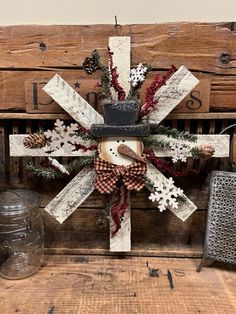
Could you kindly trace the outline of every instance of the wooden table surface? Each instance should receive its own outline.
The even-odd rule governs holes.
[[[200,259],[180,258],[168,258],[123,256],[61,255],[45,255],[45,266],[35,275],[24,280],[12,281],[0,279],[0,314],[18,313],[23,314],[45,314],[104,313],[150,313],[155,314],[178,313],[231,314],[236,313],[236,272],[214,267],[205,267],[200,274],[195,271]],[[160,269],[163,274],[159,277],[150,277],[147,263],[150,268]],[[170,288],[166,273],[169,268],[173,276],[174,290]]]

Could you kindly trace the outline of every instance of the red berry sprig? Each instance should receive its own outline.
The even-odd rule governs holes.
[[[161,87],[166,84],[166,82],[171,76],[174,72],[175,72],[176,68],[173,64],[169,70],[162,78],[160,74],[157,75],[151,85],[146,89],[146,93],[145,102],[140,111],[140,116],[143,117],[147,115],[150,111],[152,109],[156,109],[157,107],[158,100],[156,99],[154,99],[154,97],[157,91]]]
[[[113,53],[108,46],[109,67],[109,68],[111,76],[111,85],[115,90],[118,94],[118,100],[122,101],[125,100],[126,96],[126,94],[124,90],[121,86],[118,80],[119,76],[118,72],[116,67],[114,67],[113,62]]]

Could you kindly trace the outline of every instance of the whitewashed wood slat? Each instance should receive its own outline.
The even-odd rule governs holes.
[[[63,223],[86,199],[94,190],[94,186],[93,181],[94,183],[95,174],[94,170],[90,167],[85,167],[75,176],[57,196],[45,207],[45,211],[54,217],[59,223]]]
[[[113,53],[113,59],[114,67],[117,67],[117,72],[119,73],[119,77],[118,80],[121,86],[125,91],[127,96],[130,89],[130,81],[129,83],[130,75],[130,61],[131,45],[131,41],[130,37],[126,36],[120,36],[116,37],[109,37],[109,46],[111,50]],[[112,94],[117,100],[117,95],[115,91],[111,89]]]
[[[39,149],[34,149],[26,148],[23,143],[24,139],[29,135],[27,134],[18,134],[16,135],[10,135],[9,137],[10,151],[10,156],[17,157],[31,156],[34,157],[41,157],[45,156],[45,157],[49,156],[60,157],[66,157],[73,156],[77,157],[82,156],[93,156],[95,155],[95,151],[86,151],[79,149],[81,150],[73,151],[69,152],[62,149],[51,152],[45,152],[48,150],[44,147]],[[88,145],[88,146],[93,143],[87,142],[86,141],[86,145]],[[84,144],[84,141],[82,141],[81,144]]]
[[[131,205],[129,205],[124,214],[122,224],[121,222],[121,227],[117,233],[113,236],[112,237],[112,232],[115,228],[115,224],[112,218],[110,218],[110,251],[113,252],[129,252],[131,249],[131,213],[130,206]],[[128,203],[130,204],[130,192],[128,192]]]
[[[192,148],[203,144],[209,144],[213,146],[215,150],[213,157],[220,157],[222,158],[229,157],[230,151],[230,135],[197,135],[197,142],[188,142],[176,139],[174,139],[165,135],[153,135],[148,138],[148,139],[152,139],[168,141],[178,142],[182,142],[188,145]],[[154,152],[157,157],[171,157],[171,151],[169,150],[159,150],[155,148],[154,147]],[[191,155],[188,156],[191,157]]]
[[[166,84],[159,89],[156,93],[154,99],[158,99],[157,109],[150,112],[149,117],[149,123],[155,124],[159,124],[184,98],[199,82],[199,81],[185,66],[181,66],[171,77],[166,83]]]
[[[125,91],[127,96],[130,89],[130,85],[129,81],[130,77],[130,64],[131,38],[127,36],[118,36],[116,37],[109,37],[109,46],[113,54],[113,62],[114,67],[117,67],[117,71],[119,74],[119,82]],[[126,252],[131,250],[131,228],[130,205],[125,213],[121,228],[113,237],[112,235],[112,231],[114,227],[114,223],[111,217],[110,219],[110,251],[115,252]],[[111,92],[114,99],[117,99],[117,94],[113,88],[111,88]],[[124,159],[125,159],[121,156],[120,157]]]
[[[178,206],[178,209],[173,208],[169,207],[169,210],[174,214],[180,219],[183,221],[185,221],[197,208],[194,203],[185,196],[186,197],[186,201]],[[146,174],[147,178],[153,182],[164,181],[162,180],[167,180],[165,176],[157,169],[150,163],[148,161],[147,166],[147,172]],[[148,183],[146,186],[149,189]]]
[[[66,82],[57,74],[43,87],[44,91],[50,96],[66,111],[80,124],[85,128],[89,130],[93,123],[100,124],[104,123],[104,120],[102,116],[83,98]]]

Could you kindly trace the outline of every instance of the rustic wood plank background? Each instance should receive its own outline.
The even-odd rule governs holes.
[[[89,55],[94,48],[100,49],[103,61],[107,63],[106,52],[109,36],[118,35],[127,35],[131,36],[132,53],[131,57],[132,67],[140,62],[153,64],[153,76],[157,70],[167,70],[172,63],[178,67],[183,64],[197,75],[211,80],[210,110],[236,110],[236,34],[234,24],[230,23],[213,23],[209,24],[199,23],[167,23],[165,24],[141,25],[125,25],[118,29],[111,25],[73,26],[12,26],[0,27],[0,109],[5,110],[25,110],[26,106],[31,110],[27,100],[29,93],[25,93],[25,83],[29,87],[30,82],[45,82],[57,72],[66,80],[70,79],[74,84],[81,79],[81,94],[88,91],[93,92],[100,75],[99,72],[90,79],[81,69],[81,65],[85,57]],[[42,108],[49,107],[51,111],[57,112],[60,108],[53,103],[53,107],[44,105]]]
[[[212,268],[204,269],[200,274],[195,271],[200,259],[186,259],[143,257],[132,257],[116,258],[100,256],[85,256],[56,255],[48,256],[45,262],[46,267],[42,268],[38,274],[25,280],[9,281],[0,278],[1,289],[0,294],[1,313],[15,313],[34,314],[79,313],[95,314],[124,313],[179,313],[183,314],[204,313],[233,314],[236,310],[235,287],[235,273],[221,269]],[[159,278],[149,277],[147,263],[149,267],[162,270],[163,275]],[[170,289],[169,283],[165,274],[169,268],[173,276],[174,290]]]
[[[46,184],[40,180],[31,180],[24,167],[32,158],[9,158],[8,135],[43,130],[52,127],[55,117],[68,118],[56,103],[41,90],[47,81],[57,73],[70,84],[100,112],[98,97],[100,90],[95,87],[100,78],[99,71],[92,76],[85,75],[81,65],[84,59],[96,47],[101,53],[103,61],[107,63],[106,50],[109,36],[120,35],[131,35],[131,66],[141,63],[152,63],[153,70],[150,74],[149,82],[158,73],[164,73],[173,63],[177,68],[183,64],[202,82],[207,82],[202,89],[205,93],[201,110],[196,110],[197,101],[191,109],[187,109],[183,104],[165,120],[166,125],[189,130],[194,133],[217,134],[223,129],[234,122],[236,109],[236,35],[234,23],[169,23],[150,25],[125,25],[118,29],[111,25],[75,26],[14,26],[0,27],[0,161],[1,189],[8,187],[29,187],[37,191],[41,190],[43,197],[42,210],[44,215],[46,235],[46,247],[48,252],[73,253],[110,254],[108,249],[109,232],[108,228],[101,230],[95,223],[97,212],[103,207],[104,198],[96,192],[62,225],[53,220],[43,209],[48,202],[67,182],[53,182]],[[201,256],[206,217],[208,193],[206,178],[212,169],[231,169],[227,159],[215,159],[209,162],[189,160],[186,167],[176,166],[177,170],[191,170],[192,176],[182,180],[178,179],[176,183],[185,189],[187,196],[196,203],[198,209],[184,224],[169,212],[161,214],[153,208],[153,204],[147,200],[148,192],[132,193],[131,197],[132,211],[132,235],[133,251],[128,254],[148,256]],[[144,96],[146,84],[142,90],[141,100]],[[35,91],[38,99],[35,104]],[[37,163],[43,159],[37,158]]]

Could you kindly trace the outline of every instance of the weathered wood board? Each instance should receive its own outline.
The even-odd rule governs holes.
[[[46,206],[45,211],[46,211],[55,218],[58,222],[62,223],[79,207],[94,190],[94,186],[93,182],[95,177],[95,173],[93,169],[89,167],[85,167],[75,176],[57,196]]]
[[[133,201],[130,213],[132,218],[132,251],[125,253],[130,255],[153,256],[196,256],[202,256],[202,246],[204,237],[206,218],[206,212],[197,210],[184,223],[168,210],[164,213],[155,208],[149,210],[133,208]],[[78,254],[92,253],[97,254],[110,254],[109,233],[109,224],[103,228],[98,227],[96,218],[101,208],[87,209],[82,207],[76,211],[62,224],[58,224],[53,217],[49,216],[45,211],[44,217],[45,229],[45,247],[47,252],[54,253],[61,253],[59,252]]]
[[[51,113],[55,112],[62,113],[66,111],[54,101],[42,88],[48,83],[52,76],[52,72],[47,72],[43,71],[44,77],[41,73],[41,79],[37,72],[33,71],[31,75],[32,79],[25,80],[25,108],[27,112],[44,113]],[[77,71],[65,71],[58,71],[57,74],[61,76],[64,80],[78,92],[82,98],[84,98],[96,111],[100,107],[99,102],[101,94],[101,87],[97,85],[100,81],[100,72],[89,77],[86,73],[81,70]],[[33,73],[35,73],[35,77],[33,80]]]
[[[130,53],[131,53],[130,49],[131,45],[131,37],[127,36],[122,36],[118,37],[109,37],[109,47],[113,53],[113,59],[114,65],[117,69],[117,73],[119,73],[119,77],[118,79],[119,83],[122,87],[127,95],[130,89],[130,82],[129,84],[130,76],[130,72],[131,58]],[[116,94],[113,89],[113,95],[117,95]]]
[[[158,105],[156,110],[150,111],[149,117],[149,123],[158,124],[178,105],[199,82],[199,80],[194,76],[191,73],[185,66],[181,66],[171,77],[166,83],[166,84],[159,89],[153,98],[158,100]]]
[[[113,237],[112,232],[115,228],[115,224],[114,221],[110,217],[110,251],[113,252],[129,252],[131,249],[131,215],[130,200],[130,195],[128,195],[128,201],[129,205],[126,209],[121,223],[121,227],[118,231]]]
[[[124,25],[118,30],[114,29],[114,25],[80,25],[75,26],[69,25],[39,26],[35,25],[15,26],[2,26],[0,29],[1,38],[0,45],[0,68],[28,68],[32,69],[36,68],[67,67],[77,67],[81,65],[85,57],[95,48],[100,48],[102,55],[102,59],[106,60],[108,37],[116,35],[132,37],[132,64],[145,63],[150,63],[155,68],[163,68],[167,69],[174,63],[178,67],[184,64],[188,68],[192,70],[222,74],[236,74],[235,59],[236,52],[235,29],[235,25],[233,22],[227,23],[212,23],[186,22],[184,23],[173,23],[138,25]]]
[[[183,221],[185,221],[197,208],[195,204],[189,199],[185,196],[186,200],[184,203],[179,203],[179,205],[177,209],[170,207],[169,206],[169,210],[173,213],[179,218]],[[154,183],[159,181],[166,180],[165,176],[157,169],[150,163],[147,163],[147,170],[146,177]],[[147,183],[146,187],[149,188],[148,184]]]
[[[199,78],[199,82],[183,100],[175,107],[173,111],[176,112],[190,113],[193,112],[209,112],[210,102],[211,84],[211,80],[207,78],[203,79]]]
[[[230,158],[231,162],[236,163],[236,131],[233,135],[231,145],[231,154]]]
[[[222,158],[229,157],[230,151],[230,135],[204,135],[198,134],[197,137],[197,142],[184,142],[191,148],[201,145],[206,144],[212,145],[215,149],[215,152],[213,156],[214,157]],[[162,140],[167,141],[181,142],[183,141],[175,139],[165,136],[167,135],[152,135],[148,138],[151,140],[154,139],[162,141]],[[171,157],[171,151],[169,150],[159,150],[154,147],[154,151],[157,156],[160,157]],[[191,157],[191,155],[188,156]]]
[[[81,149],[76,151],[73,151],[69,152],[62,149],[56,150],[51,152],[47,152],[47,147],[45,147],[37,149],[30,149],[24,146],[23,141],[29,135],[25,134],[17,134],[13,135],[10,135],[10,155],[13,157],[31,156],[33,157],[48,156],[61,157],[72,156],[76,157],[80,156],[92,156],[96,155],[94,150],[89,150],[85,151]],[[86,145],[90,145],[92,142],[87,141]],[[81,144],[85,145],[85,143],[85,142],[81,140]]]
[[[0,111],[6,110],[13,111],[26,111],[30,113],[60,113],[65,111],[42,90],[43,86],[57,73],[67,82],[90,104],[101,113],[103,108],[100,106],[101,88],[97,86],[101,78],[101,74],[99,70],[90,77],[82,70],[74,70],[62,69],[46,71],[35,70],[27,71],[16,70],[12,71],[0,71],[0,79],[2,86],[0,90]],[[210,100],[210,111],[236,111],[236,76],[218,75],[208,73],[200,74],[196,71],[192,72],[200,81],[211,81]],[[194,100],[191,96],[187,96],[174,110],[180,112],[207,112],[208,108],[205,106],[206,102],[204,94],[208,89],[208,87],[203,90],[199,90],[202,96],[198,96],[198,85],[192,91],[196,99]],[[154,70],[149,74],[141,90],[141,102],[144,102],[146,89],[151,83],[157,73],[163,74],[167,71],[158,71]],[[187,108],[185,100],[189,101],[188,106],[191,110]]]
[[[235,297],[236,283],[236,273],[232,271],[210,267],[201,274],[196,273],[196,268],[199,263],[199,259],[168,258],[142,257],[113,258],[105,256],[46,255],[45,260],[46,266],[36,275],[25,280],[11,281],[0,279],[1,288],[0,295],[2,312],[8,314],[17,312],[27,314],[33,313],[37,314],[72,313],[105,314],[112,313],[116,314],[121,313],[179,313],[183,314],[198,313],[220,313],[231,314],[236,312],[236,301]],[[160,269],[163,275],[159,278],[149,277],[149,268]],[[173,276],[174,288],[172,291],[165,275],[169,268]],[[26,289],[27,293],[22,294]]]
[[[113,53],[112,57],[113,61],[113,67],[116,67],[119,74],[118,82],[122,87],[127,95],[130,89],[130,85],[129,81],[130,75],[130,68],[131,38],[123,36],[124,37],[119,37],[109,37],[109,47]],[[123,217],[123,222],[121,223],[121,227],[116,234],[112,235],[112,231],[114,230],[115,224],[110,214],[110,252],[126,252],[131,250],[131,233],[130,200],[130,193],[128,192],[128,207],[127,207]],[[127,161],[123,156],[118,154],[118,162],[116,159],[114,164],[122,164],[126,165]],[[111,88],[111,92],[114,98],[118,99],[117,94],[113,88]],[[111,153],[109,149],[110,156],[116,155],[116,152]],[[109,160],[109,152],[106,156],[105,160]],[[101,150],[104,145],[100,145]],[[119,155],[122,158],[119,160]],[[113,140],[115,143],[117,142]]]
[[[43,87],[43,90],[49,94],[53,99],[79,123],[86,129],[90,129],[92,123],[103,123],[104,121],[102,116],[84,99],[67,83],[57,74]]]

